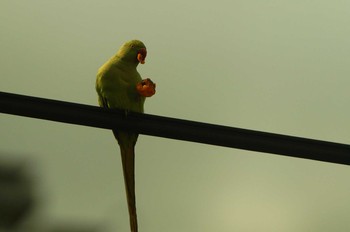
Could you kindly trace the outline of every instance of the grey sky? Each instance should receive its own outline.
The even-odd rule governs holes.
[[[350,31],[350,3],[346,1],[241,1],[148,1],[140,2],[96,1],[1,1],[0,6],[0,52],[1,91],[95,105],[97,101],[94,85],[97,70],[127,39],[141,39],[149,49],[146,64],[137,68],[143,77],[149,77],[157,83],[157,94],[146,101],[146,112],[153,114],[344,143],[350,143],[349,75]],[[137,202],[140,231],[183,231],[220,232],[243,231],[278,231],[282,232],[307,231],[346,231],[350,229],[349,215],[350,169],[346,166],[291,158],[145,136],[141,136],[137,145]],[[112,231],[128,231],[128,216],[118,147],[110,131],[63,124],[1,114],[0,151],[6,158],[27,159],[36,163],[41,192],[44,196],[43,214],[53,221],[71,220],[104,223]]]

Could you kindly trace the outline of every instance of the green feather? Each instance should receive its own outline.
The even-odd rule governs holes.
[[[142,48],[146,48],[142,42],[137,40],[133,40],[124,44],[115,55],[106,62],[98,71],[96,82],[96,90],[98,94],[100,106],[105,106],[104,102],[108,103],[107,107],[123,109],[131,111],[140,112],[144,111],[143,107],[145,99],[146,98],[139,95],[136,90],[136,86],[142,79],[136,68],[140,62],[137,59],[137,52]]]
[[[124,44],[115,55],[108,60],[98,71],[96,82],[96,90],[98,94],[98,101],[100,106],[110,108],[114,108],[143,113],[144,111],[144,107],[145,97],[139,95],[136,89],[136,86],[142,79],[136,68],[139,63],[137,56],[140,49],[146,49],[145,45],[140,40],[133,40]],[[119,143],[122,159],[124,179],[129,211],[131,232],[138,232],[136,210],[134,170],[135,166],[135,155],[134,151],[136,142],[139,134],[128,132],[113,130],[115,137]]]

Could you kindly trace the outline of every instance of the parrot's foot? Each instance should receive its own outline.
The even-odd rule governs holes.
[[[150,97],[154,95],[156,91],[156,84],[150,79],[148,78],[141,81],[141,82],[137,84],[136,89],[137,87],[137,92],[142,96],[146,97]]]
[[[124,109],[124,117],[127,118],[129,114],[130,110]]]

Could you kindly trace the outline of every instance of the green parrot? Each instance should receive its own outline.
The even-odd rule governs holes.
[[[127,118],[127,112],[132,111],[142,113],[144,112],[144,106],[145,98],[154,95],[156,85],[148,78],[143,80],[136,69],[139,63],[144,64],[147,53],[144,43],[138,40],[132,40],[122,45],[118,52],[103,65],[98,70],[96,82],[96,90],[98,94],[98,101],[100,106],[108,108],[116,108],[125,110]],[[119,144],[121,155],[126,192],[130,221],[131,232],[138,232],[136,209],[135,188],[135,145],[138,137],[138,133],[129,132],[125,131],[113,130],[114,135]]]

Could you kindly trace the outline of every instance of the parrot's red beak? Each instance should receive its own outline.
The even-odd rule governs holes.
[[[142,96],[146,97],[150,97],[154,95],[156,91],[156,85],[153,81],[148,78],[147,78],[138,83],[136,87],[137,88],[137,92]]]
[[[146,63],[145,62],[145,59],[147,55],[147,50],[145,48],[141,48],[138,52],[137,57],[138,61],[142,64]]]

